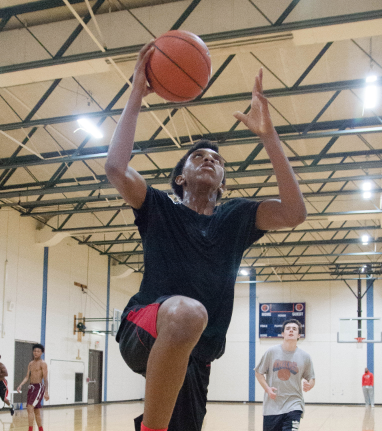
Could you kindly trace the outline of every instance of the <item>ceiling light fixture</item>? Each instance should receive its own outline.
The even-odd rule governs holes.
[[[376,107],[378,99],[378,87],[374,83],[378,80],[377,76],[372,72],[373,68],[372,43],[372,38],[370,38],[370,56],[369,54],[370,60],[370,71],[369,75],[365,78],[366,84],[364,98],[364,105],[363,109],[372,109]]]
[[[372,109],[376,107],[378,99],[378,86],[372,84],[377,81],[377,76],[375,75],[369,75],[366,79],[366,84],[364,98],[364,109]]]
[[[363,198],[366,199],[370,199],[372,197],[372,193],[371,191],[372,187],[372,183],[368,181],[362,184],[362,188],[364,192],[363,194]]]
[[[79,118],[77,121],[81,127],[80,128],[75,130],[74,133],[78,130],[83,130],[88,133],[90,134],[97,139],[99,139],[103,137],[103,135],[100,131],[97,126],[95,126],[92,122],[85,118]]]
[[[249,272],[245,269],[241,269],[240,272],[241,275],[248,276],[249,274]]]
[[[367,245],[369,241],[369,237],[366,233],[364,236],[363,234],[361,238],[362,242],[363,245]]]

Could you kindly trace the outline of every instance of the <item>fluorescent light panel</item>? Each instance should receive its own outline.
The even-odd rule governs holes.
[[[100,131],[92,122],[85,118],[81,118],[77,120],[77,121],[83,130],[90,134],[94,137],[98,139],[102,138],[104,136],[103,135]]]

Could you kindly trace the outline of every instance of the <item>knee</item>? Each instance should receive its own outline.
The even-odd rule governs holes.
[[[198,301],[191,298],[183,297],[174,297],[163,303],[159,311],[157,328],[159,334],[166,336],[174,344],[181,345],[196,344],[208,323],[208,314],[206,308]]]

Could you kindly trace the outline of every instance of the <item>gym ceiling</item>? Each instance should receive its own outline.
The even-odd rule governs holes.
[[[131,164],[154,187],[171,192],[168,182],[171,169],[193,143],[203,137],[219,143],[227,168],[227,191],[222,201],[238,197],[253,199],[276,198],[278,194],[274,174],[260,140],[234,119],[232,112],[248,110],[255,75],[260,67],[264,67],[264,86],[274,123],[303,191],[308,212],[307,220],[295,229],[270,232],[245,252],[241,267],[264,282],[354,279],[367,274],[376,277],[381,273],[382,111],[382,5],[380,0],[203,0],[170,1],[88,0],[2,0],[0,12],[0,207],[36,220],[37,241],[49,246],[68,236],[110,258],[120,271],[144,271],[142,246],[131,210],[107,180],[104,169],[109,142],[131,90],[130,82],[139,49],[152,38],[172,29],[189,30],[201,36],[210,49],[213,69],[211,81],[205,92],[194,101],[181,104],[168,103],[154,94],[147,97],[139,119]],[[372,92],[380,97],[376,107],[365,109],[364,104],[366,77],[371,74],[377,77]],[[87,117],[100,128],[104,137],[96,140],[79,127],[77,118]],[[371,197],[363,198],[365,181],[369,183]]]

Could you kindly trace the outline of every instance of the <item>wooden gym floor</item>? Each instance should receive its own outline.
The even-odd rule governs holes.
[[[121,403],[99,405],[60,407],[43,409],[43,425],[44,431],[134,431],[133,418],[141,414],[143,410],[143,402],[127,402]],[[367,409],[363,406],[347,406],[307,405],[305,416],[301,423],[299,431],[382,431],[382,407],[378,406],[373,409]],[[262,431],[262,404],[222,403],[208,403],[207,414],[202,431]],[[27,416],[27,410],[17,411],[13,418],[7,410],[1,410],[0,417],[0,431],[19,431],[28,429]],[[38,431],[36,424],[34,430]]]

